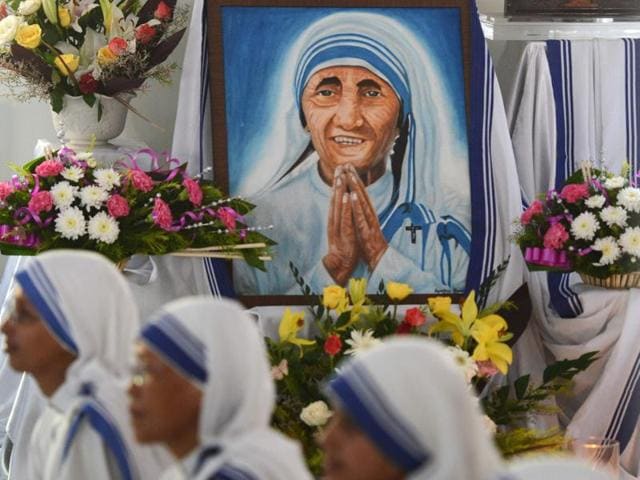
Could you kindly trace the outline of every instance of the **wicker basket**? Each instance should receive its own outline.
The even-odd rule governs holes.
[[[591,285],[612,289],[619,289],[640,288],[640,272],[630,272],[632,273],[620,274],[615,274],[605,278],[599,278],[580,273],[580,275],[584,283]]]

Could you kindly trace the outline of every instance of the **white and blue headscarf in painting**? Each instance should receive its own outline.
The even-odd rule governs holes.
[[[99,435],[115,460],[122,479],[156,478],[167,464],[168,456],[157,448],[141,447],[134,441],[128,415],[125,388],[130,366],[130,346],[135,339],[139,328],[139,318],[136,304],[123,276],[113,264],[99,254],[86,251],[56,250],[35,257],[16,273],[16,280],[26,296],[34,305],[46,326],[59,344],[77,357],[66,372],[64,388],[76,394],[71,396],[69,405],[60,405],[71,418],[67,432],[57,439],[51,450],[62,457],[56,461],[62,470],[72,468],[66,462],[82,422],[86,420]]]
[[[275,390],[263,338],[254,322],[237,303],[229,300],[203,297],[189,297],[167,304],[155,313],[141,332],[140,339],[160,356],[180,374],[204,392],[199,423],[199,452],[194,472],[189,472],[190,478],[205,480],[212,478],[253,480],[312,479],[306,469],[299,446],[270,427],[270,420],[275,404]]]
[[[389,16],[359,11],[330,14],[311,25],[293,46],[275,84],[281,85],[280,102],[272,118],[269,136],[247,153],[258,160],[251,176],[241,182],[236,193],[251,196],[266,192],[284,178],[294,176],[315,165],[318,158],[311,145],[301,108],[301,96],[307,81],[318,70],[332,66],[358,66],[368,69],[386,81],[393,89],[401,102],[400,134],[387,167],[393,174],[393,192],[387,206],[378,213],[385,238],[389,241],[402,226],[403,220],[408,219],[423,228],[423,248],[430,228],[440,224],[441,243],[453,237],[469,252],[470,230],[469,170],[466,137],[466,131],[455,131],[450,99],[431,55],[412,31]],[[440,163],[447,161],[447,169],[440,169]]]
[[[470,392],[462,372],[442,345],[432,340],[421,338],[396,337],[349,360],[325,386],[324,391],[334,406],[342,410],[363,432],[389,460],[406,472],[408,480],[489,480],[495,477],[502,465],[488,430],[484,426],[479,405]]]

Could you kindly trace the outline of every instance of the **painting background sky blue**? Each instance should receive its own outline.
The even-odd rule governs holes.
[[[225,75],[229,181],[230,193],[234,193],[241,176],[251,169],[253,161],[247,153],[251,142],[260,141],[269,132],[270,113],[277,103],[274,92],[279,91],[272,78],[279,69],[293,42],[310,24],[329,14],[345,10],[344,8],[306,7],[222,7],[224,66]],[[454,110],[455,130],[466,133],[463,65],[459,10],[454,8],[426,8],[379,8],[349,9],[349,11],[360,10],[384,14],[403,23],[414,32],[434,55]],[[213,102],[221,100],[214,97]]]

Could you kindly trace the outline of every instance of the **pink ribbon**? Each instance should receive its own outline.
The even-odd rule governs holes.
[[[180,161],[175,158],[170,158],[166,152],[160,154],[152,149],[148,148],[144,148],[133,153],[126,154],[129,160],[129,164],[123,161],[116,162],[116,165],[124,168],[139,171],[146,173],[163,173],[167,170],[161,170],[160,161],[161,158],[165,158],[170,169],[168,174],[164,181],[169,181],[176,177],[180,170]],[[139,166],[137,160],[143,155],[148,155],[151,160],[152,170],[146,171]]]
[[[546,266],[561,269],[569,269],[571,265],[568,259],[566,251],[547,248],[531,247],[526,247],[524,255],[525,261],[530,264]]]
[[[29,248],[34,248],[38,245],[39,241],[38,237],[35,234],[31,233],[25,236],[17,233],[14,226],[4,224],[0,224],[0,242],[21,246]]]

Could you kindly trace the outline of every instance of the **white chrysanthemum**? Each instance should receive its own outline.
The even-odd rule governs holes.
[[[119,186],[121,179],[120,174],[111,168],[106,168],[104,169],[98,169],[94,171],[94,177],[97,184],[101,187],[106,190],[111,190],[115,186]]]
[[[571,225],[571,231],[574,237],[578,239],[591,240],[594,238],[595,234],[599,227],[599,223],[594,214],[590,212],[583,212],[574,219]]]
[[[624,252],[634,256],[640,256],[640,227],[627,228],[624,233],[620,236],[619,243],[622,248]]]
[[[586,206],[589,208],[601,208],[604,204],[606,200],[604,196],[602,195],[594,195],[596,196],[592,196],[585,201]]]
[[[81,168],[73,165],[65,168],[61,173],[62,177],[72,182],[76,183],[84,177],[84,170]]]
[[[470,356],[467,352],[456,346],[451,346],[446,349],[457,366],[460,368],[464,375],[467,382],[470,383],[474,376],[476,376],[478,372],[478,368],[476,362]]]
[[[55,230],[62,235],[63,238],[75,240],[86,233],[86,222],[82,211],[76,207],[71,207],[62,211],[55,220]]]
[[[598,239],[593,243],[592,250],[600,251],[602,254],[601,258],[597,265],[608,265],[612,264],[620,257],[621,251],[614,237],[610,236]]]
[[[600,213],[600,218],[610,227],[616,225],[622,227],[626,226],[627,222],[628,215],[626,210],[622,207],[618,207],[608,206],[603,209]]]
[[[618,193],[617,202],[624,207],[629,210],[633,212],[640,212],[640,189],[633,187],[628,187],[623,189]]]
[[[624,187],[625,183],[625,178],[620,176],[613,176],[615,177],[607,178],[604,183],[605,188],[610,189],[620,188]]]
[[[76,186],[72,186],[68,181],[62,181],[52,186],[50,192],[52,196],[54,204],[60,211],[69,207],[70,207],[74,200],[78,189]]]
[[[88,230],[89,238],[109,244],[114,243],[117,239],[120,232],[118,222],[112,217],[105,212],[99,212],[88,221]]]
[[[365,331],[359,330],[353,330],[351,333],[351,339],[347,339],[346,342],[351,348],[345,351],[346,354],[355,355],[362,353],[362,352],[378,345],[382,342],[373,336],[373,331],[369,329]]]
[[[92,186],[83,187],[80,192],[80,198],[83,205],[88,208],[93,207],[98,208],[107,200],[109,196],[107,191],[97,186]]]

